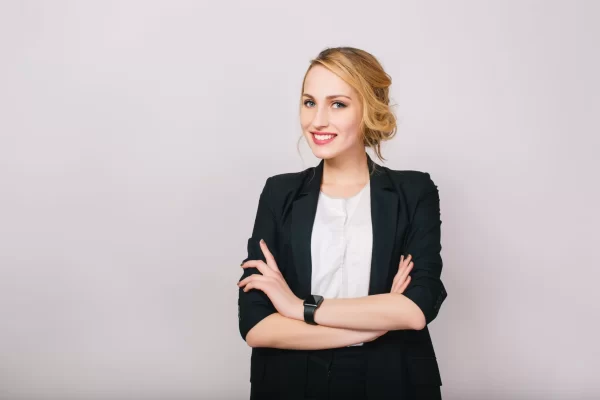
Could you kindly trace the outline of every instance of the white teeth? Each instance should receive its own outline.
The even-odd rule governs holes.
[[[334,137],[336,135],[320,135],[316,134],[314,135],[317,140],[328,140]]]

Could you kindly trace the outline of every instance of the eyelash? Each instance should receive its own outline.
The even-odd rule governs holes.
[[[343,103],[339,101],[336,101],[332,104],[338,104],[342,107],[337,107],[339,108],[343,108],[347,107],[346,104]],[[307,106],[307,102],[315,103],[311,100],[306,100],[303,102],[304,106]]]

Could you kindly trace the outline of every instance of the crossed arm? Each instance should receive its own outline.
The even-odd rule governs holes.
[[[254,260],[243,263],[242,267],[246,269],[256,269],[260,274],[252,274],[241,280],[238,285],[245,293],[256,288],[266,294],[277,311],[267,316],[251,328],[246,337],[247,343],[252,347],[270,347],[290,349],[319,349],[341,347],[373,340],[391,330],[404,329],[420,329],[425,323],[424,315],[412,301],[401,295],[410,281],[409,273],[413,265],[409,257],[401,260],[400,266],[393,283],[391,293],[350,299],[325,299],[315,314],[315,320],[319,325],[315,326],[307,324],[303,321],[303,302],[290,290],[266,244],[261,239],[260,246],[266,261]]]
[[[442,264],[441,256],[439,198],[437,188],[427,174],[427,181],[421,192],[412,215],[411,227],[407,233],[405,251],[412,255],[415,265],[410,277],[410,284],[400,292],[392,287],[391,293],[382,294],[350,299],[325,299],[315,314],[317,326],[306,324],[303,320],[303,303],[290,289],[281,275],[274,259],[264,244],[256,245],[261,237],[269,244],[277,242],[277,225],[276,218],[269,204],[269,179],[261,194],[254,229],[248,245],[248,258],[244,265],[244,273],[239,283],[240,331],[242,336],[251,347],[272,347],[290,349],[315,349],[340,347],[373,340],[391,330],[407,329],[420,330],[435,318],[446,293],[440,279]]]
[[[315,320],[319,325],[311,325],[297,319],[286,317],[277,312],[266,317],[249,331],[246,338],[247,344],[252,347],[270,347],[286,349],[309,350],[325,349],[341,347],[372,341],[391,330],[402,329],[416,329],[409,325],[411,319],[416,319],[421,312],[412,301],[403,296],[391,293],[354,299],[326,299],[315,314]],[[360,305],[359,310],[371,310],[377,313],[371,317],[368,311],[363,313],[364,318],[357,320],[350,320],[351,315],[361,313],[351,304]],[[387,318],[397,318],[400,323],[395,325],[387,322]],[[394,309],[406,305],[406,313],[399,313]],[[335,300],[335,305],[325,308],[325,303]],[[345,314],[343,309],[350,309],[354,312]],[[377,301],[364,301],[374,297]],[[328,311],[329,315],[323,312],[322,308]],[[365,325],[370,328],[358,328]],[[330,318],[331,322],[327,322],[326,318]],[[349,327],[344,329],[343,324]],[[337,319],[336,315],[343,317]]]

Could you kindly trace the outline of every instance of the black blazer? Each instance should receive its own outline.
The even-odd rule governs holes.
[[[371,173],[370,183],[373,242],[369,295],[389,293],[402,255],[412,254],[414,264],[409,285],[403,294],[419,306],[429,324],[434,320],[447,293],[440,279],[442,267],[440,233],[441,224],[438,189],[428,173],[417,171],[396,171],[377,164],[367,155],[368,166]],[[265,260],[258,241],[264,239],[292,291],[301,299],[311,294],[311,236],[323,170],[323,160],[318,165],[297,173],[281,174],[268,178],[260,196],[253,232],[247,243],[248,256],[243,260],[258,259]],[[427,326],[421,330],[403,330],[391,331],[375,340],[364,344],[369,353],[367,388],[370,399],[388,399],[409,398],[398,396],[401,385],[405,387],[442,386],[435,353]],[[254,394],[260,388],[281,388],[277,396],[282,399],[302,399],[306,376],[307,351],[266,348],[252,348],[250,378]],[[262,291],[254,289],[246,292],[240,289],[238,303],[239,329],[244,341],[249,330],[261,320],[276,311],[270,300]],[[257,269],[247,268],[239,280],[255,273],[259,273]]]

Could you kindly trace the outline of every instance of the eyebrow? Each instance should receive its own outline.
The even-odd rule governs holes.
[[[332,95],[326,96],[326,99],[330,100],[331,99],[340,97],[344,97],[350,100],[352,100],[351,97],[345,95],[337,94],[336,95]],[[314,98],[315,97],[307,93],[303,93],[303,96]]]

